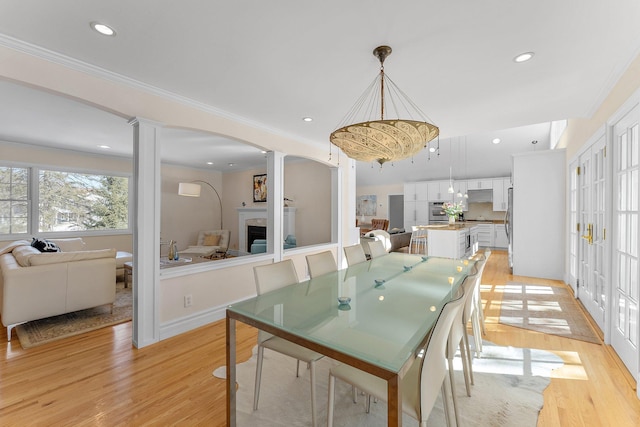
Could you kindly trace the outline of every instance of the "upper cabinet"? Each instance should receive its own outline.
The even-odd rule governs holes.
[[[473,179],[467,180],[467,190],[477,190],[492,189],[493,187],[493,179],[489,178],[485,179]]]
[[[506,177],[507,178],[497,178],[493,179],[493,211],[506,211],[508,203],[508,189],[511,185],[510,178]]]
[[[448,191],[450,184],[450,180],[445,180],[441,181],[428,181],[428,191],[429,201],[439,201],[441,202],[452,201],[454,194],[449,193]]]
[[[428,182],[411,182],[409,183],[404,183],[404,201],[428,201]]]

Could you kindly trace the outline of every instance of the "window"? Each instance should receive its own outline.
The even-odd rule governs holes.
[[[20,234],[27,233],[28,229],[28,175],[29,169],[25,168],[5,167],[0,166],[0,234]]]
[[[0,235],[21,235],[39,232],[39,233],[107,231],[129,231],[129,177],[22,167],[0,166]],[[33,196],[29,195],[32,188]]]
[[[40,170],[39,175],[39,199],[38,232],[93,230],[128,230],[128,179],[124,177],[109,176],[45,170]]]

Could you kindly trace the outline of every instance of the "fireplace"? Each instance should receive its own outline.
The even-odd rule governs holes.
[[[260,235],[252,238],[248,238],[249,226],[260,227],[264,229],[263,233],[266,233],[267,219],[267,208],[243,207],[237,208],[238,214],[238,250],[240,254],[249,254],[251,242],[258,238],[266,238],[265,234]],[[296,207],[285,207],[283,210],[282,227],[281,231],[284,238],[290,234],[295,235],[295,217]],[[246,246],[248,242],[249,246]]]
[[[247,228],[247,248],[251,248],[252,243],[257,239],[266,239],[266,226],[260,226],[248,225]]]

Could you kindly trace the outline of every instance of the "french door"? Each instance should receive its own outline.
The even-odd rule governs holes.
[[[568,243],[569,259],[569,284],[576,295],[577,293],[578,271],[579,258],[580,228],[578,214],[578,195],[579,161],[577,160],[569,165],[570,174],[569,175],[569,187],[568,191],[569,197],[569,239]]]
[[[640,107],[637,105],[613,126],[612,138],[614,151],[613,174],[614,184],[613,188],[614,242],[612,254],[613,277],[612,310],[611,345],[637,380],[639,363],[638,346],[638,323],[639,317],[638,310],[639,288],[638,280],[639,272],[638,254],[639,250],[638,203],[640,192],[638,171],[639,167],[639,127]]]
[[[607,180],[606,141],[604,133],[579,157],[579,173],[576,186],[579,198],[577,211],[580,236],[577,241],[578,261],[578,271],[577,296],[601,330],[605,330],[605,320],[608,288],[607,290],[606,227],[606,196]]]

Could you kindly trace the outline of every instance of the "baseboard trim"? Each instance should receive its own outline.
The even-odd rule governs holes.
[[[216,307],[211,309],[189,315],[160,325],[159,337],[160,341],[173,337],[197,328],[216,321],[224,319],[226,307]]]

